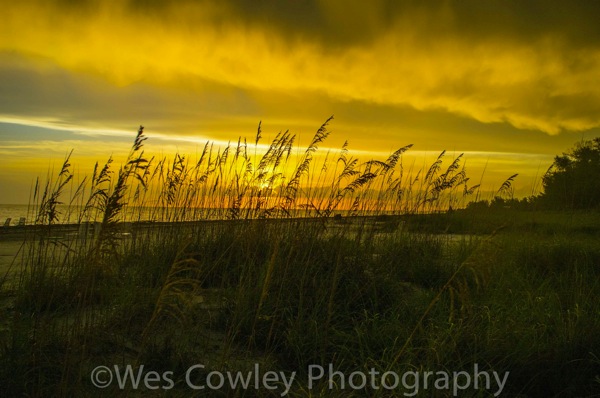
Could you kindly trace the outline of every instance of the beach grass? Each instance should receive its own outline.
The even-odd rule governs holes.
[[[68,157],[58,174],[37,183],[31,206],[35,213],[35,226],[24,231],[22,247],[2,281],[2,323],[0,331],[0,375],[3,391],[10,396],[191,396],[184,375],[191,365],[203,363],[203,371],[194,373],[199,382],[212,371],[250,371],[257,363],[265,370],[297,372],[297,382],[288,392],[289,396],[440,396],[452,396],[452,390],[405,386],[388,390],[365,387],[354,391],[322,380],[308,389],[309,367],[334,365],[340,372],[379,372],[472,371],[475,364],[482,370],[510,372],[502,395],[534,397],[589,396],[600,391],[600,305],[595,296],[600,286],[600,249],[595,212],[554,213],[503,209],[483,212],[460,209],[479,188],[470,184],[460,155],[444,164],[445,152],[426,170],[408,173],[401,162],[410,145],[402,147],[383,160],[354,159],[346,143],[336,155],[316,156],[329,134],[328,121],[319,128],[305,151],[295,150],[296,136],[283,131],[260,153],[261,128],[249,145],[244,138],[225,148],[215,149],[208,142],[198,160],[177,154],[171,159],[148,158],[144,153],[144,130],[140,127],[126,162],[117,169],[111,160],[96,166],[88,178],[75,176]],[[173,385],[170,389],[95,388],[90,379],[91,371],[98,366],[141,366],[160,373],[173,371]],[[95,226],[72,235],[58,232],[64,203],[78,210],[78,224]],[[208,396],[277,396],[284,390],[232,389],[225,386]],[[460,396],[477,397],[494,395],[482,386],[460,391]],[[501,186],[501,194],[510,190],[511,177]],[[149,211],[154,222],[142,223]]]

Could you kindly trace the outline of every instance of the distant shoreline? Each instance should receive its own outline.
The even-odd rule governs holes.
[[[153,229],[183,227],[191,228],[209,224],[222,224],[231,223],[236,224],[267,223],[277,223],[310,222],[314,223],[323,222],[328,224],[335,223],[353,223],[359,220],[373,224],[398,221],[405,219],[410,215],[359,215],[361,216],[303,217],[249,219],[220,219],[214,220],[208,219],[189,221],[173,221],[169,222],[159,221],[125,221],[117,224],[123,233],[136,233]],[[0,242],[20,239],[37,236],[46,235],[50,238],[89,238],[94,236],[96,226],[101,222],[78,223],[43,225],[5,226],[0,226]]]

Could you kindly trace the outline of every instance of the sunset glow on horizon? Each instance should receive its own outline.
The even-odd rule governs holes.
[[[45,176],[50,166],[58,167],[67,152],[74,148],[73,163],[81,173],[89,173],[95,161],[102,162],[113,154],[117,160],[126,155],[140,123],[146,127],[148,153],[165,156],[181,153],[194,156],[209,140],[222,147],[245,136],[251,143],[261,120],[265,145],[281,130],[298,135],[298,152],[307,145],[316,130],[332,114],[335,118],[328,127],[333,132],[321,148],[338,151],[348,139],[350,154],[363,160],[383,159],[400,147],[414,143],[405,160],[421,168],[446,149],[449,159],[465,152],[466,170],[472,181],[483,179],[482,190],[493,191],[509,176],[519,173],[514,185],[517,197],[531,195],[554,158],[581,140],[600,136],[600,28],[596,21],[600,6],[593,2],[443,1],[432,2],[311,0],[299,1],[99,1],[30,1],[3,4],[0,42],[0,203],[27,203],[35,176]]]

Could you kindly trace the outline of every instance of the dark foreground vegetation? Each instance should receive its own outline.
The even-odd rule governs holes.
[[[474,190],[456,159],[443,169],[441,158],[417,180],[400,174],[402,149],[385,161],[359,164],[347,156],[345,146],[330,166],[339,168],[329,179],[321,164],[312,175],[312,155],[326,135],[325,124],[294,167],[282,165],[293,136],[279,135],[265,156],[247,155],[243,143],[191,167],[178,155],[171,166],[146,160],[141,153],[143,137],[141,129],[127,163],[113,176],[109,164],[97,168],[90,183],[74,183],[67,161],[56,181],[38,185],[35,207],[39,228],[26,236],[18,256],[1,281],[0,376],[5,396],[280,396],[287,389],[280,383],[275,390],[248,388],[190,389],[189,384],[204,385],[210,372],[247,372],[256,369],[297,374],[288,397],[453,396],[453,385],[436,389],[410,377],[393,389],[366,387],[355,390],[323,379],[308,387],[310,365],[333,366],[342,373],[470,372],[476,364],[480,371],[510,372],[501,396],[542,397],[592,396],[600,392],[600,227],[600,215],[596,210],[546,211],[476,208],[433,214],[435,208],[457,207]],[[116,380],[106,389],[95,388],[89,375],[99,366],[128,366],[168,377],[120,389]],[[75,187],[69,201],[79,205],[80,221],[97,220],[99,228],[93,233],[56,237],[58,209],[69,183]],[[136,218],[127,209],[147,207],[153,196],[160,221],[172,221],[159,227],[125,232],[123,218]],[[212,213],[206,201],[215,197],[224,203],[223,222],[183,223]],[[492,397],[499,388],[486,389],[484,383],[457,391],[456,397]],[[327,183],[327,190],[308,190],[305,180]],[[188,381],[185,372],[195,364],[202,364]],[[240,167],[226,157],[237,155]]]

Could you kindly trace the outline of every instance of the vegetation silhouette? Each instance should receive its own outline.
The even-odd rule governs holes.
[[[491,201],[485,200],[471,202],[467,204],[467,209],[477,210],[509,208],[521,210],[543,209],[548,210],[567,210],[596,209],[600,207],[600,160],[600,136],[591,140],[584,140],[575,144],[573,148],[561,155],[555,156],[553,163],[542,178],[543,193],[518,199],[513,197],[513,191],[512,182],[517,175],[515,174],[505,181]]]
[[[586,140],[576,144],[574,148],[560,156],[556,156],[552,165],[548,170],[542,180],[544,192],[539,198],[543,207],[563,209],[584,209],[595,208],[600,205],[600,172],[600,136],[592,140]]]
[[[112,159],[96,165],[90,177],[78,177],[67,157],[57,175],[38,182],[32,196],[33,225],[22,228],[20,238],[9,234],[15,227],[0,230],[0,248],[19,248],[10,266],[0,269],[0,375],[3,396],[147,396],[158,384],[120,387],[116,379],[104,390],[97,389],[91,377],[98,366],[129,366],[140,378],[172,372],[173,390],[156,392],[160,396],[188,397],[192,393],[185,374],[196,363],[207,367],[192,378],[196,386],[206,382],[209,372],[249,372],[256,366],[272,372],[297,372],[297,382],[286,396],[370,397],[449,396],[452,388],[406,380],[393,389],[366,387],[356,391],[333,386],[324,378],[308,389],[309,365],[331,366],[347,375],[362,372],[409,374],[430,371],[473,372],[475,364],[482,371],[509,372],[504,395],[529,397],[592,396],[600,390],[600,302],[596,297],[600,282],[600,213],[593,211],[520,211],[513,204],[531,205],[543,197],[514,199],[513,175],[505,180],[482,212],[463,211],[469,196],[480,197],[479,184],[470,186],[461,154],[445,166],[444,150],[430,166],[417,171],[402,164],[407,144],[385,159],[362,162],[350,154],[347,143],[339,150],[316,156],[329,133],[326,120],[306,149],[294,157],[295,135],[282,131],[262,151],[260,125],[253,146],[244,139],[220,149],[207,143],[199,160],[182,155],[157,159],[143,155],[144,129],[140,126],[126,162],[117,170]],[[246,392],[224,384],[218,396],[270,397],[280,392],[251,387]],[[551,176],[580,166],[575,161],[588,155],[575,150],[564,168],[552,168],[544,179],[552,186]],[[460,396],[474,398],[493,394],[481,377],[479,387],[461,390]],[[60,222],[69,216],[79,223],[66,228]]]

